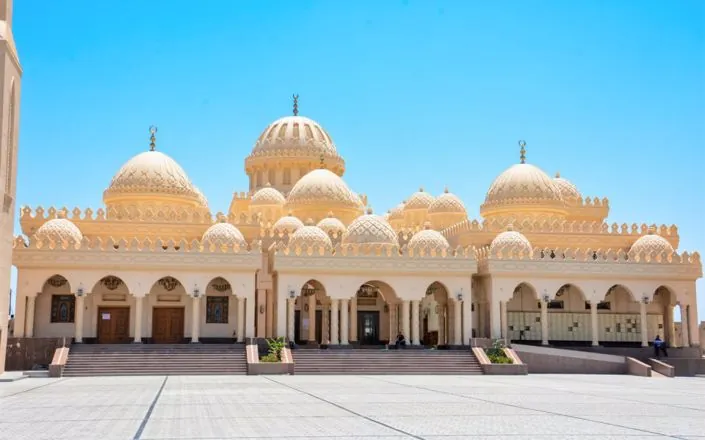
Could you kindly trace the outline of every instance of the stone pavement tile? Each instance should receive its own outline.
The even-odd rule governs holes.
[[[385,403],[401,403],[412,402],[425,403],[429,404],[442,402],[457,403],[467,402],[468,400],[462,397],[435,393],[401,394],[395,394],[389,393],[383,394],[371,392],[369,393],[360,392],[353,394],[331,393],[325,399],[339,404],[354,402]]]
[[[401,433],[370,421],[357,417],[290,417],[282,415],[266,419],[258,418],[191,419],[183,420],[162,419],[158,420],[150,419],[143,433],[143,438],[194,439],[201,438],[276,438],[298,436],[299,438],[308,436],[320,438],[333,439],[338,436],[370,436],[374,437],[396,435]]]
[[[484,435],[477,436],[473,435],[464,435],[460,437],[442,436],[424,436],[424,440],[503,440],[507,439],[514,440],[639,440],[643,439],[648,440],[673,440],[673,437],[663,436],[657,435],[653,436],[648,434],[641,434],[627,435],[628,434],[615,435],[535,435],[526,434],[528,435],[512,435],[507,437],[492,435],[488,436]]]
[[[141,420],[114,420],[77,422],[79,421],[16,423],[0,423],[0,440],[119,440],[128,440],[132,439],[140,424]]]
[[[681,408],[665,405],[658,403],[645,403],[637,404],[634,402],[615,402],[604,405],[596,405],[592,403],[573,402],[558,406],[551,402],[533,402],[522,404],[522,407],[529,408],[534,410],[566,415],[581,417],[596,416],[633,416],[656,415],[661,418],[676,416],[685,416],[693,418],[705,418],[705,412],[693,409]]]
[[[25,422],[74,421],[106,420],[115,419],[143,419],[147,412],[149,407],[146,405],[103,405],[81,406],[33,407],[7,407],[0,403],[0,414],[2,414],[2,422],[7,423]]]
[[[659,413],[645,413],[641,416],[625,416],[621,415],[603,416],[596,417],[592,416],[587,416],[583,418],[602,422],[616,424],[626,427],[648,431],[664,435],[679,436],[692,436],[705,435],[705,413],[700,413],[699,417],[672,415],[663,418]]]
[[[332,438],[325,436],[311,436],[275,437],[247,437],[246,440],[270,440],[274,438],[277,440],[413,440],[416,438],[414,437],[402,435],[396,436],[381,436],[376,435],[372,436],[337,436]],[[225,437],[219,438],[209,437],[203,440],[234,440],[242,438],[240,437]],[[174,440],[169,438],[149,437],[142,436],[140,440]],[[456,438],[442,437],[441,440],[461,440]],[[495,436],[490,440],[498,440]],[[650,437],[649,440],[653,440]],[[196,439],[188,439],[192,440]]]
[[[59,381],[59,379],[51,378],[33,378],[12,382],[6,382],[0,383],[0,398],[11,396],[18,393],[22,393],[33,389],[50,385]]]
[[[214,395],[208,394],[183,396],[178,394],[170,393],[168,394],[162,393],[158,403],[177,405],[181,404],[188,405],[227,405],[239,403],[254,404],[263,404],[275,402],[282,403],[319,403],[320,400],[302,393],[264,396],[255,394],[228,394]]]
[[[463,436],[475,435],[496,436],[519,435],[519,434],[539,436],[546,435],[597,435],[601,436],[639,434],[639,431],[561,416],[545,415],[533,416],[460,416],[437,418],[399,417],[373,417],[372,419],[414,435],[426,437],[430,435]]]
[[[541,413],[534,410],[490,403],[467,401],[456,403],[435,403],[431,405],[424,402],[418,403],[401,402],[397,403],[384,403],[348,402],[341,405],[345,408],[361,415],[370,417],[379,416],[407,416],[430,417],[461,416],[472,415],[476,416],[483,415],[503,415],[507,416],[520,415],[540,415]]]
[[[267,403],[255,403],[257,404],[239,402],[226,405],[198,405],[176,404],[165,404],[160,400],[151,414],[151,419],[171,419],[216,418],[237,417],[241,418],[274,417],[286,416],[291,417],[303,417],[313,415],[323,417],[350,417],[350,413],[334,406],[323,402],[309,403],[281,403],[276,401]]]

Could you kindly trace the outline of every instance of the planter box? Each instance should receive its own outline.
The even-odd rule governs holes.
[[[521,361],[513,350],[504,348],[504,351],[507,356],[515,362],[512,364],[494,364],[490,362],[484,348],[474,347],[472,349],[481,366],[484,374],[489,375],[528,375],[528,366]]]
[[[289,374],[289,364],[285,363],[280,363],[259,362],[255,363],[248,364],[248,375],[280,375]]]

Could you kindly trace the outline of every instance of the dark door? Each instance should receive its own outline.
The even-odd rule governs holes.
[[[153,327],[152,338],[154,343],[165,344],[182,343],[184,338],[184,308],[153,308]]]
[[[98,324],[97,335],[98,343],[103,344],[127,343],[131,340],[129,336],[129,319],[130,311],[129,307],[99,307],[98,312]]]
[[[379,311],[358,311],[358,340],[361,345],[370,345],[379,344]]]
[[[322,343],[322,344],[326,342],[322,340],[322,329],[323,325],[322,316],[322,311],[320,310],[316,310],[315,315],[315,337],[317,342]]]
[[[294,328],[294,340],[297,344],[301,344],[301,336],[300,332],[301,318],[301,313],[300,309],[295,311]]]

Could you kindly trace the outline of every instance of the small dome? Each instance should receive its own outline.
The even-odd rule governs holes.
[[[286,116],[271,123],[262,133],[256,142],[250,156],[311,156],[317,159],[321,155],[329,157],[339,157],[334,143],[330,136],[317,122],[303,116]]]
[[[408,243],[407,248],[414,250],[427,248],[428,249],[439,249],[446,250],[451,247],[445,237],[440,233],[430,228],[430,226],[427,222],[425,229],[414,234]]]
[[[332,243],[326,232],[317,226],[309,225],[300,228],[290,237],[288,245],[291,249],[305,246],[312,247],[316,246],[328,249],[332,249]]]
[[[330,212],[327,218],[322,219],[316,226],[321,229],[325,232],[329,234],[331,233],[342,234],[346,231],[345,225],[338,219],[334,217],[332,212]]]
[[[424,188],[420,188],[419,191],[413,194],[404,205],[404,210],[424,209],[428,209],[435,200],[433,196],[428,193],[424,192]]]
[[[279,191],[271,187],[269,183],[265,187],[257,191],[252,197],[251,202],[251,206],[267,206],[278,205],[280,206],[285,204],[286,200],[283,194]]]
[[[72,222],[64,217],[64,212],[59,212],[59,218],[52,219],[46,222],[39,228],[35,234],[36,238],[41,240],[46,239],[50,239],[56,242],[73,239],[76,242],[82,242],[83,236],[79,228]]]
[[[509,225],[506,231],[499,234],[492,240],[490,247],[490,251],[503,248],[511,249],[513,248],[519,251],[522,251],[526,254],[532,254],[532,247],[530,242],[524,235],[517,231],[513,231],[513,226]]]
[[[670,255],[674,252],[674,249],[670,243],[664,238],[656,234],[655,228],[650,228],[647,235],[641,237],[630,247],[630,254],[634,254],[634,255],[642,253],[647,254],[660,254],[665,252]]]
[[[282,232],[287,232],[292,233],[300,228],[304,227],[303,222],[290,214],[289,215],[282,217],[276,221],[272,228],[274,230]]]
[[[201,206],[206,197],[192,184],[187,175],[180,165],[170,157],[159,151],[148,151],[136,155],[123,165],[113,178],[108,188],[104,192],[104,202],[108,204],[128,200],[144,200],[159,199],[161,195],[170,200],[176,198],[193,206]]]
[[[247,244],[245,239],[241,232],[233,225],[222,220],[220,222],[214,224],[208,228],[201,238],[203,242],[219,243],[223,245],[236,245],[240,247],[246,247]]]
[[[568,200],[573,201],[581,198],[581,194],[577,188],[573,183],[566,179],[561,177],[560,173],[556,173],[556,175],[553,180],[555,184],[558,188],[564,200]]]
[[[434,200],[430,205],[428,209],[428,214],[449,213],[459,213],[466,214],[466,209],[462,201],[455,195],[449,192],[447,188],[446,188],[443,194]]]
[[[292,209],[310,206],[325,206],[333,208],[354,209],[362,209],[361,201],[358,195],[351,191],[347,185],[340,176],[326,169],[317,169],[308,173],[295,184],[288,196],[287,202]]]
[[[378,244],[398,246],[398,241],[396,233],[389,223],[381,216],[372,214],[370,209],[368,213],[357,218],[350,224],[342,239],[342,244],[367,244],[374,245]]]

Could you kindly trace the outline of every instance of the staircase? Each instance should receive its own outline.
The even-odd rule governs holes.
[[[136,344],[112,345],[88,344],[73,344],[70,350],[67,363],[63,373],[63,377],[97,376],[164,375],[243,375],[247,373],[247,364],[244,344]]]
[[[471,351],[467,350],[422,350],[414,349],[398,350],[368,349],[364,350],[356,349],[334,350],[296,350],[292,352],[295,364],[295,374],[309,375],[320,374],[343,375],[349,374],[364,375],[465,375],[482,374],[481,366]]]

